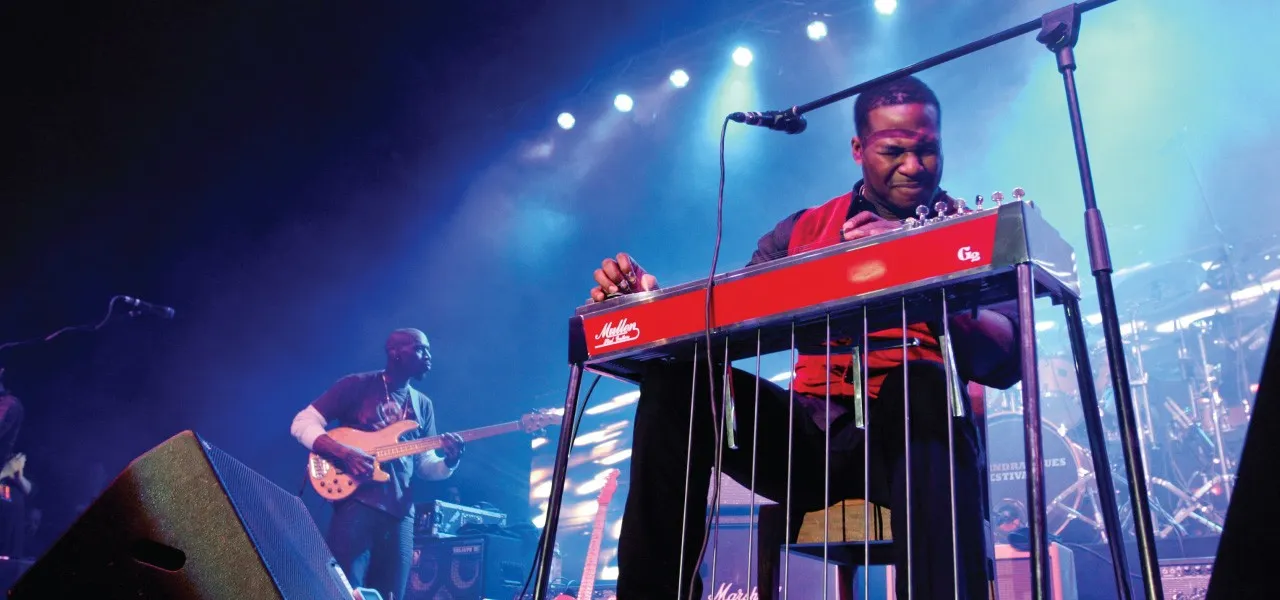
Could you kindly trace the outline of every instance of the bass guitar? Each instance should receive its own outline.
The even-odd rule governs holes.
[[[313,452],[308,456],[307,473],[312,486],[319,495],[332,502],[349,497],[362,485],[369,483],[384,483],[391,478],[381,467],[381,463],[432,451],[443,447],[444,435],[401,441],[399,437],[420,427],[415,420],[399,421],[379,431],[368,432],[346,427],[338,427],[326,433],[338,443],[360,449],[374,458],[373,474],[366,480],[361,481],[347,474],[339,467],[327,459]],[[466,442],[519,431],[533,433],[548,426],[561,423],[563,417],[546,411],[540,411],[523,415],[520,420],[455,432]]]

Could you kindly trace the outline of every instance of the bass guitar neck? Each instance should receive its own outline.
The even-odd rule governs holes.
[[[374,457],[374,470],[369,479],[361,481],[347,474],[340,466],[313,452],[308,457],[307,476],[314,490],[326,500],[335,501],[347,498],[363,485],[384,483],[390,480],[390,475],[381,467],[382,463],[429,452],[444,447],[444,435],[401,441],[401,436],[418,428],[419,424],[413,420],[398,422],[378,431],[368,432],[346,427],[338,427],[326,433],[339,443],[358,449]],[[539,411],[522,416],[519,420],[456,432],[464,443],[519,431],[530,433],[561,422],[561,417],[549,411]]]

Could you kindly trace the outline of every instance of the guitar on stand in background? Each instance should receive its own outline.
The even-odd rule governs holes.
[[[617,487],[617,481],[620,471],[614,468],[607,476],[607,480],[598,497],[598,506],[581,581],[576,598],[563,593],[559,594],[554,600],[590,600],[593,594],[596,575],[598,571],[598,557],[603,536],[608,506]]]
[[[400,436],[418,427],[418,422],[411,420],[405,420],[391,425],[379,431],[367,432],[345,427],[336,428],[326,433],[340,443],[358,448],[375,458],[374,469],[369,481],[383,483],[389,480],[389,475],[381,469],[381,463],[428,452],[443,447],[443,435],[404,441],[400,441]],[[368,481],[357,481],[327,459],[312,452],[308,457],[307,475],[315,491],[329,501],[341,500],[353,494],[360,486]],[[562,422],[562,417],[550,411],[540,411],[523,415],[520,420],[456,432],[466,442],[519,431],[531,433]]]

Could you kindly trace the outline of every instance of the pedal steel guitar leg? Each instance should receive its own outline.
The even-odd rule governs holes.
[[[831,474],[830,459],[830,436],[831,422],[830,415],[831,393],[831,315],[827,312],[825,320],[825,341],[826,357],[824,363],[827,375],[825,378],[824,427],[824,472],[823,517],[824,532],[823,537],[823,575],[822,580],[823,600],[827,600],[829,590],[828,585],[829,569],[829,547],[830,529],[829,525],[831,500],[830,487]]]
[[[698,368],[698,345],[695,341],[693,345],[693,364],[689,418],[688,424],[689,428],[686,455],[686,468],[684,488],[684,499],[682,514],[677,591],[677,600],[683,600],[685,596],[683,586],[684,560],[686,549],[689,495],[694,417],[697,398],[696,392]],[[709,398],[714,392],[709,390]],[[709,355],[711,350],[708,346],[707,351]]]
[[[947,436],[950,513],[952,528],[951,534],[953,573],[953,588],[955,600],[960,600],[958,526],[956,503],[955,454],[954,441],[954,419],[964,416],[962,399],[959,390],[959,377],[955,367],[954,350],[949,329],[949,313],[947,303],[947,291],[944,287],[941,292],[942,322],[943,338],[939,343],[943,356],[943,365],[946,379],[947,395],[947,414],[946,418]]]
[[[1038,367],[1034,312],[1035,282],[1032,267],[1028,262],[1015,266],[1017,282],[1017,302],[1019,319],[1024,425],[1026,429],[1025,445],[1027,480],[1028,517],[1031,543],[1030,554],[1033,598],[1037,600],[1047,600],[1051,599],[1048,563],[1048,548],[1041,419],[1039,399]]]
[[[1117,592],[1119,600],[1131,600],[1132,596],[1127,571],[1123,532],[1120,520],[1111,468],[1106,447],[1105,438],[1083,323],[1078,301],[1069,297],[1062,302],[1074,361],[1087,435],[1093,463],[1094,477],[1098,493],[1096,510],[1100,510],[1111,556],[1111,562],[1116,579]]]
[[[863,506],[864,528],[863,537],[864,549],[863,572],[863,599],[870,598],[870,522],[871,518],[870,503],[870,400],[867,392],[869,381],[869,328],[868,309],[865,305],[862,309],[862,351],[858,364],[859,372],[857,376],[861,381],[855,401],[855,406],[859,405],[863,406],[858,424],[864,430],[863,447],[863,467],[864,471],[863,484]]]
[[[731,385],[732,369],[729,360],[729,344],[727,338],[725,342],[724,363],[721,381],[722,401],[721,406],[724,417],[716,426],[724,428],[725,442],[732,449],[737,449],[732,439],[731,426],[734,421],[733,412],[733,400],[731,396]],[[711,544],[711,589],[715,590],[718,571],[718,544],[720,528],[719,521],[720,510],[722,505],[722,493],[715,493],[715,505],[711,507],[712,513],[716,517],[711,525],[712,529]],[[712,486],[720,486],[723,472],[722,463],[724,450],[717,439],[715,466],[712,472]]]
[[[795,403],[794,390],[794,377],[795,371],[793,365],[792,370],[793,379],[788,386],[788,436],[786,488],[785,517],[785,539],[783,553],[783,570],[782,595],[784,600],[789,599],[789,564],[791,540],[792,488],[792,470],[790,466],[793,461],[794,429],[794,407]],[[792,361],[796,355],[796,327],[794,319],[790,325],[790,351],[788,355]]]
[[[548,585],[556,538],[556,531],[567,472],[569,455],[573,444],[573,423],[576,412],[583,370],[583,362],[573,362],[570,366],[570,373],[559,440],[553,464],[552,481],[547,515],[543,530],[543,544],[539,551],[539,567],[534,586],[534,598],[541,600],[549,594]]]
[[[752,578],[754,567],[753,555],[757,541],[756,533],[757,515],[756,492],[756,476],[758,449],[758,435],[760,383],[762,348],[762,330],[757,330],[756,349],[754,398],[752,424],[752,454],[750,484],[750,510],[748,524],[747,571],[746,584],[747,590],[756,587],[752,582]]]
[[[912,516],[912,479],[911,475],[913,468],[911,455],[910,396],[909,373],[909,358],[908,321],[906,300],[904,296],[901,302],[902,353],[903,379],[903,409],[904,447],[906,498],[906,535],[907,557],[906,573],[898,575],[907,577],[908,600],[912,600],[914,596],[914,587],[912,579],[915,573],[913,565]]]

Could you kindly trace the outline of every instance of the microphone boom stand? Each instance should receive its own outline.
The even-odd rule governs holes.
[[[1122,444],[1122,453],[1127,473],[1141,571],[1148,600],[1157,600],[1163,597],[1146,484],[1147,479],[1125,354],[1111,275],[1113,271],[1105,229],[1101,213],[1097,206],[1074,75],[1076,64],[1073,49],[1078,39],[1083,5],[1073,4],[1046,14],[1043,18],[1043,27],[1037,39],[1055,54],[1059,71],[1063,78],[1085,208],[1085,230],[1091,269],[1095,279],[1108,362],[1110,369]],[[1112,538],[1112,549],[1123,547],[1123,538]]]
[[[1160,600],[1163,596],[1158,567],[1142,451],[1111,275],[1113,271],[1104,224],[1096,202],[1074,75],[1076,64],[1073,49],[1078,39],[1082,13],[1111,3],[1116,0],[1091,0],[1059,8],[1035,19],[805,104],[763,114],[769,118],[750,123],[789,133],[803,132],[803,114],[851,97],[886,83],[933,67],[1038,30],[1037,40],[1054,54],[1063,79],[1085,207],[1084,218],[1090,265],[1096,284],[1107,356],[1121,433],[1121,447],[1126,470],[1146,600]],[[1109,543],[1120,599],[1130,600],[1129,578],[1113,483],[1105,454],[1105,444],[1093,449],[1098,489],[1108,530]],[[1035,599],[1050,597],[1047,563],[1048,543],[1043,515],[1030,515],[1032,576]],[[1101,440],[1101,423],[1094,394],[1081,392],[1091,443]],[[1070,301],[1067,311],[1069,320],[1079,319],[1078,307],[1073,312]],[[1086,357],[1076,357],[1078,367],[1089,364]],[[1083,330],[1076,337],[1083,343]],[[1028,498],[1036,495],[1029,489]]]

